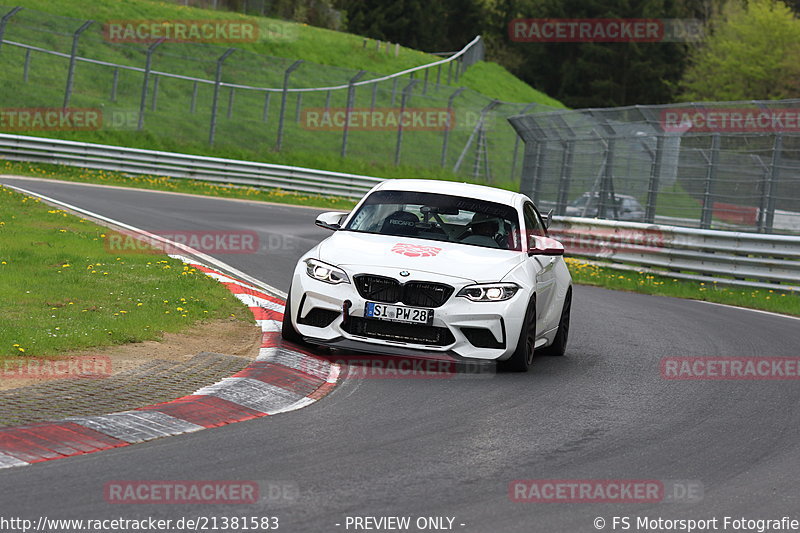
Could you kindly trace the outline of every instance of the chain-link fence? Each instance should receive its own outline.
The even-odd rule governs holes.
[[[726,102],[560,111],[512,117],[510,121],[526,144],[521,190],[532,196],[539,205],[559,215],[583,216],[716,229],[732,229],[770,233],[800,233],[800,100]]]
[[[0,78],[2,110],[61,107],[102,109],[103,121],[100,134],[72,135],[67,127],[60,137],[150,148],[208,153],[211,147],[222,156],[277,161],[323,168],[341,168],[340,157],[359,162],[361,167],[347,166],[347,170],[368,173],[373,165],[394,165],[422,169],[475,181],[516,188],[521,170],[522,151],[517,136],[505,118],[549,106],[501,103],[458,85],[466,68],[483,59],[484,46],[480,36],[455,55],[439,60],[419,54],[424,65],[390,75],[384,75],[259,54],[242,47],[169,40],[138,41],[136,32],[122,22],[85,21],[33,11],[0,6]],[[292,38],[286,25],[255,18],[267,26],[256,29],[264,37],[272,39]],[[37,130],[14,127],[0,120],[0,129],[14,134]],[[242,28],[226,28],[227,35],[248,35]],[[240,17],[227,24],[246,24],[251,18]],[[399,49],[392,47],[387,53],[395,56]]]

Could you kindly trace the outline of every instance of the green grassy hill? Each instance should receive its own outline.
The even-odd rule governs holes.
[[[563,105],[528,86],[494,63],[477,63],[459,79],[447,67],[430,70],[426,86],[423,73],[416,74],[418,82],[406,107],[443,108],[456,87],[467,87],[454,102],[457,123],[449,136],[444,168],[440,165],[444,131],[404,131],[398,165],[394,165],[397,131],[349,131],[346,158],[341,158],[342,131],[314,131],[303,126],[304,110],[345,106],[347,90],[289,94],[281,151],[276,150],[281,94],[250,90],[224,88],[219,94],[215,144],[208,146],[214,85],[160,76],[150,79],[143,130],[136,129],[144,75],[139,72],[79,61],[70,106],[104,109],[104,127],[94,131],[12,131],[27,134],[289,164],[386,176],[423,176],[472,179],[512,186],[522,162],[511,163],[515,136],[504,117],[520,112],[531,101],[542,110]],[[238,49],[225,61],[221,81],[254,87],[282,87],[284,71],[296,58],[306,61],[291,75],[292,88],[344,85],[360,69],[366,70],[364,80],[437,61],[440,57],[401,47],[395,58],[395,50],[359,36],[287,22],[145,0],[21,0],[22,10],[9,21],[4,39],[66,53],[70,52],[73,31],[87,18],[97,21],[80,36],[79,56],[130,66],[144,67],[147,44],[113,43],[104,38],[103,23],[116,20],[252,20],[261,28],[259,41],[224,44],[164,43],[153,53],[153,70],[213,80],[218,57],[231,45]],[[61,107],[64,98],[68,59],[33,51],[25,82],[25,49],[5,44],[0,51],[0,107]],[[411,80],[408,76],[397,82],[387,81],[357,89],[355,108],[400,107],[402,90]],[[479,147],[473,132],[480,110],[494,98],[506,102],[486,117],[486,144]],[[486,150],[492,173],[487,181],[485,166],[475,166],[476,157],[481,161]]]

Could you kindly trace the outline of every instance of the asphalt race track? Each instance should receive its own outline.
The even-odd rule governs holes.
[[[756,518],[800,517],[797,492],[800,475],[800,389],[797,381],[675,381],[662,379],[658,362],[668,356],[798,356],[800,322],[778,316],[694,302],[576,286],[569,353],[565,358],[538,357],[531,372],[523,375],[464,375],[441,379],[379,379],[345,378],[329,397],[303,410],[89,455],[0,471],[0,515],[32,518],[81,518],[215,516],[278,516],[285,532],[347,531],[346,517],[377,516],[443,517],[454,517],[453,530],[469,532],[596,532],[595,519],[602,516],[610,532],[613,516],[679,518],[747,517]],[[216,256],[244,272],[285,291],[297,257],[329,233],[313,225],[319,210],[75,184],[2,178],[0,182],[17,185],[150,231],[195,230],[252,230],[260,234],[260,253]],[[253,505],[130,505],[106,503],[103,484],[116,480],[195,480],[277,481],[298,489],[295,495]],[[517,503],[509,499],[509,484],[515,479],[608,480],[679,480],[702,491],[693,500],[649,503]]]

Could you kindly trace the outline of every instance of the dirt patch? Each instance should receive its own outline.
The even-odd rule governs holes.
[[[181,333],[165,333],[162,341],[151,341],[77,351],[65,352],[64,357],[109,357],[111,376],[130,371],[154,361],[186,362],[201,352],[212,352],[254,360],[258,354],[261,343],[261,330],[254,324],[232,319],[222,319],[195,326]],[[38,379],[14,377],[0,372],[0,391],[8,390],[51,381],[62,382],[70,379],[54,379],[48,378]],[[98,367],[106,368],[105,364],[98,363]]]

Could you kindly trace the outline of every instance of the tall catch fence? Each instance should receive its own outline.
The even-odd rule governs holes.
[[[723,230],[800,234],[800,100],[724,102],[559,111],[514,116],[508,119],[525,143],[524,166],[520,190],[530,195],[543,210],[553,209],[555,215],[577,216]]]
[[[374,164],[443,169],[471,181],[516,187],[522,167],[522,148],[506,117],[552,107],[536,104],[511,104],[493,100],[458,84],[467,68],[484,58],[484,43],[478,36],[462,50],[439,60],[407,50],[388,50],[413,67],[388,75],[263,55],[235,45],[164,41],[127,42],[110,34],[105,21],[86,21],[29,10],[0,6],[0,81],[5,89],[0,94],[2,110],[25,108],[89,108],[102,110],[102,134],[94,136],[59,131],[58,137],[177,151],[219,149],[228,157],[250,159],[276,152],[290,152],[289,164],[300,161],[307,166],[334,166],[338,157],[362,161],[358,171],[366,174]],[[292,39],[290,24],[243,17],[238,21],[260,20],[259,39]],[[42,135],[42,130],[0,126],[7,133]]]

